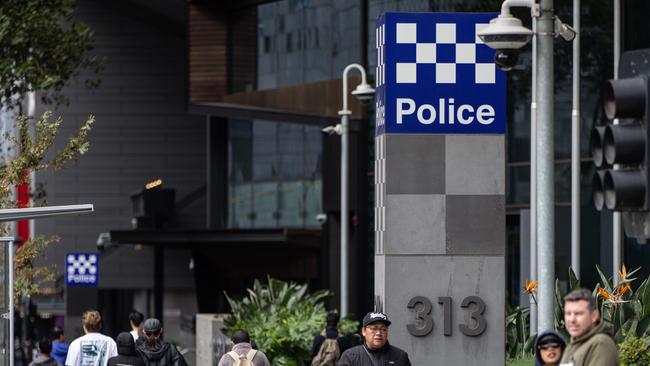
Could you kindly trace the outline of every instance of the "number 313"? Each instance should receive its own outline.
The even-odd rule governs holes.
[[[416,324],[407,324],[407,329],[410,334],[417,337],[422,337],[428,335],[433,330],[434,322],[431,314],[434,307],[428,298],[421,296],[415,296],[408,302],[407,307],[415,313]],[[487,327],[487,321],[483,315],[486,309],[486,304],[479,296],[470,296],[463,299],[461,303],[461,308],[469,308],[470,324],[459,324],[458,328],[465,336],[476,337],[484,333]],[[452,297],[438,297],[438,304],[442,305],[444,317],[443,332],[445,336],[452,336]]]

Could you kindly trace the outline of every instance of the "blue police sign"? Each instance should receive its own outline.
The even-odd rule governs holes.
[[[376,37],[377,57],[376,82],[376,117],[377,134],[391,133],[442,134],[505,134],[505,73],[497,68],[493,61],[494,52],[478,38],[477,32],[487,25],[497,15],[493,13],[386,13],[377,20]]]
[[[68,253],[66,256],[66,286],[97,286],[98,280],[98,257],[96,253]]]

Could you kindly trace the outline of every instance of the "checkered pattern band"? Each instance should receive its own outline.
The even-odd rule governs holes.
[[[93,254],[86,255],[82,254],[74,255],[76,254],[68,254],[66,259],[67,263],[67,271],[69,275],[84,275],[88,274],[93,275],[97,274],[97,256]]]
[[[423,42],[418,40],[418,23],[396,23],[396,45],[413,45],[414,60],[397,60],[396,65],[395,82],[399,84],[418,83],[418,74],[424,72],[434,72],[436,84],[456,84],[458,72],[474,72],[474,82],[478,84],[494,84],[496,80],[496,69],[492,58],[482,56],[490,53],[480,52],[482,48],[489,48],[477,37],[477,33],[488,24],[475,24],[474,39],[470,41],[466,39],[462,40],[457,39],[457,25],[453,23],[436,23],[435,28],[435,40],[431,42]],[[381,48],[378,41],[378,53],[381,61],[383,57],[383,45]],[[431,64],[435,67],[426,67]]]
[[[385,81],[385,55],[384,51],[385,43],[385,24],[384,24],[376,28],[376,40],[377,56],[376,79],[376,87],[384,85]]]
[[[385,204],[386,196],[386,180],[385,176],[386,166],[386,158],[385,135],[380,135],[376,137],[375,152],[375,228],[375,248],[376,254],[384,254],[385,231],[386,223],[386,208]]]

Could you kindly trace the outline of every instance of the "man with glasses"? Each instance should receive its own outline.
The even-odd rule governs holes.
[[[386,315],[380,312],[370,312],[363,317],[362,326],[362,333],[364,340],[363,344],[346,350],[342,355],[338,363],[339,366],[383,366],[387,365],[396,366],[410,366],[411,364],[406,352],[390,344],[387,339],[388,333],[388,328],[391,323]]]
[[[561,365],[574,366],[619,366],[617,347],[613,339],[614,334],[612,325],[600,319],[600,315],[595,298],[588,289],[576,289],[564,297],[564,314],[565,328],[571,336],[571,340],[562,357]]]

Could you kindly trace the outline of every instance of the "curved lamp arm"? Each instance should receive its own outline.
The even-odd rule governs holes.
[[[349,71],[356,68],[361,74],[361,84],[367,84],[366,72],[364,68],[359,64],[354,63],[345,67],[343,74],[343,107],[339,114],[352,114],[348,109],[348,75]]]

